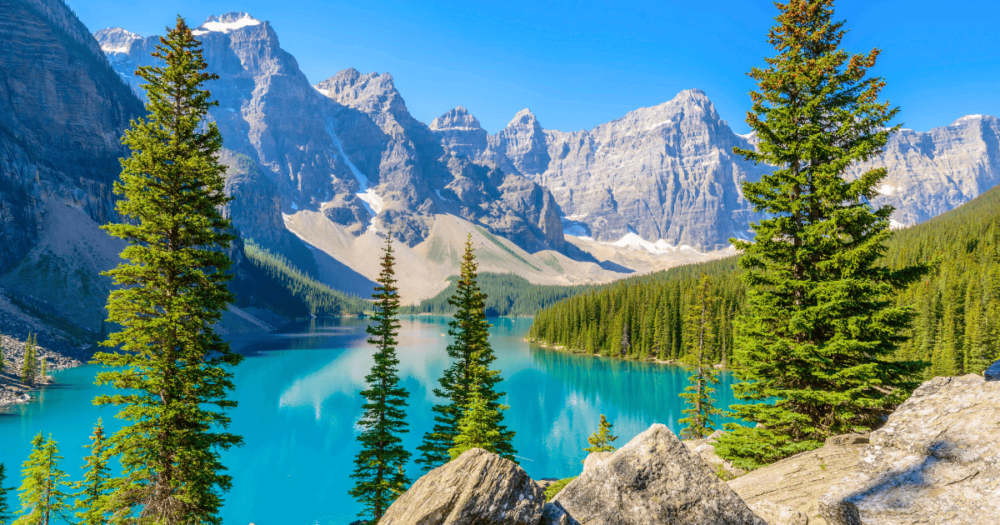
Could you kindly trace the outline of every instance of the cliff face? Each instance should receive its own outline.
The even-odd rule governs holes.
[[[475,123],[474,117],[457,109],[435,121],[435,131],[442,143],[457,155],[467,155],[476,160],[493,162],[511,172],[518,173],[549,188],[576,232],[600,241],[616,241],[632,233],[649,240],[663,240],[672,245],[689,245],[705,249],[723,248],[731,237],[747,236],[746,228],[750,215],[739,191],[739,181],[758,178],[762,170],[731,153],[734,146],[749,147],[748,140],[731,132],[702,91],[690,90],[659,106],[639,109],[617,120],[589,130],[569,133],[545,130],[530,111],[522,109],[504,129],[486,139],[483,149],[478,124],[459,126],[450,123],[459,119]]]
[[[606,242],[617,241],[632,233],[648,241],[710,249],[725,247],[729,239],[752,236],[746,226],[755,216],[739,191],[743,180],[756,180],[770,168],[749,163],[732,152],[733,147],[752,148],[752,137],[736,135],[720,117],[703,91],[687,90],[664,104],[631,112],[621,118],[588,130],[569,133],[544,129],[531,111],[521,110],[505,128],[490,136],[464,108],[456,108],[435,120],[431,127],[444,147],[457,156],[494,163],[509,172],[518,173],[549,188],[565,215],[566,232]],[[852,168],[846,175],[853,178],[874,167],[888,167],[888,174],[873,204],[894,206],[893,222],[897,226],[912,225],[959,206],[1000,183],[1000,121],[995,117],[974,115],[924,133],[905,129],[892,136],[879,160]]]
[[[210,112],[226,141],[226,147],[256,163],[274,184],[281,201],[281,211],[290,216],[302,210],[321,212],[328,220],[357,236],[373,227],[392,227],[395,235],[412,247],[426,238],[436,213],[452,214],[483,223],[486,227],[534,250],[562,246],[562,235],[554,200],[536,210],[530,206],[536,202],[545,203],[545,198],[529,195],[544,189],[515,187],[511,196],[500,189],[502,178],[487,188],[489,170],[454,164],[428,127],[412,118],[390,75],[362,74],[350,68],[313,87],[298,68],[294,58],[283,50],[271,25],[242,13],[230,13],[209,19],[193,32],[202,42],[210,70],[221,77],[208,87],[221,105]],[[152,64],[151,54],[158,37],[140,38],[118,27],[96,33],[113,66],[139,90],[140,81],[131,75],[137,66]],[[471,200],[456,200],[450,186],[462,187]],[[254,230],[253,238],[276,237],[279,233]],[[490,206],[478,205],[489,199]]]
[[[0,247],[0,271],[10,268],[34,246],[44,226],[42,207],[45,202],[59,202],[78,209],[97,222],[104,222],[113,216],[111,185],[120,170],[117,160],[125,151],[119,142],[121,132],[131,119],[141,114],[141,104],[111,68],[89,32],[61,0],[0,0],[0,40],[5,44],[0,56],[0,165],[4,175],[0,181],[0,232],[6,241]]]
[[[880,195],[873,201],[877,205],[892,205],[897,209],[892,218],[897,225],[913,225],[955,208],[985,192],[1000,183],[1000,119],[992,116],[972,115],[961,118],[950,125],[921,132],[905,129],[892,136],[881,158],[872,163],[855,168],[850,174],[856,175],[872,167],[887,167],[888,175],[879,189]]]

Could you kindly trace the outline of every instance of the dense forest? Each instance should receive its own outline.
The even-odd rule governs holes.
[[[597,285],[562,286],[558,285],[536,285],[515,274],[487,273],[478,274],[478,282],[481,289],[486,296],[486,315],[491,317],[500,316],[532,316],[538,311],[566,298],[596,289]],[[456,309],[448,303],[448,298],[455,294],[457,276],[451,276],[447,288],[432,298],[423,300],[418,305],[401,308],[401,313],[408,314],[428,313],[438,315],[452,315]]]
[[[926,371],[927,377],[981,372],[992,361],[1000,358],[1000,209],[1000,188],[995,188],[962,206],[914,227],[894,232],[882,261],[893,269],[931,259],[939,262],[925,278],[900,293],[896,300],[903,305],[912,305],[917,314],[908,342],[899,349],[900,358],[920,359],[932,364]],[[730,360],[733,333],[732,320],[741,307],[744,291],[736,256],[728,259],[676,268],[651,275],[627,279],[608,286],[593,289],[560,302],[537,313],[529,337],[540,342],[589,353],[632,358],[676,359],[682,357],[685,339],[683,313],[692,300],[699,275],[708,274],[717,300],[712,314],[719,341],[711,355],[716,363]]]
[[[250,239],[245,239],[242,250],[247,264],[240,264],[231,286],[237,298],[237,307],[256,306],[268,308],[283,316],[293,319],[311,316],[332,316],[350,314],[361,314],[371,309],[370,301],[332,289],[308,276],[297,268],[288,260],[257,245]]]

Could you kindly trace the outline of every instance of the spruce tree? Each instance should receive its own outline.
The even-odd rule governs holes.
[[[746,305],[738,324],[736,397],[746,403],[732,406],[737,417],[757,425],[753,427],[731,425],[715,451],[741,468],[752,468],[822,445],[827,436],[871,430],[917,386],[921,363],[892,359],[915,313],[908,307],[894,305],[894,292],[920,278],[925,267],[908,267],[894,270],[878,265],[890,233],[891,206],[874,210],[870,203],[887,171],[883,168],[870,169],[851,181],[844,175],[847,167],[875,159],[898,126],[889,126],[899,109],[878,100],[885,80],[867,76],[880,51],[852,55],[840,49],[845,23],[833,20],[833,0],[792,0],[776,4],[780,12],[768,36],[778,55],[767,59],[767,68],[753,68],[750,75],[757,83],[747,121],[759,140],[756,150],[734,149],[748,160],[777,167],[758,182],[744,182],[741,192],[763,218],[752,224],[755,241],[731,240],[742,255],[743,278],[748,287]]]
[[[10,525],[13,517],[8,499],[9,493],[14,488],[5,486],[6,482],[6,468],[4,464],[0,462],[0,525]]]
[[[70,485],[66,473],[58,468],[59,461],[63,459],[59,454],[57,444],[50,436],[46,441],[40,432],[32,441],[33,450],[23,465],[22,476],[23,480],[20,489],[20,499],[22,508],[21,517],[14,521],[14,525],[48,525],[58,518],[69,522],[67,512],[70,507],[65,503],[68,496],[63,490]]]
[[[27,385],[34,385],[37,379],[38,372],[35,346],[32,335],[30,333],[25,342],[21,374],[21,382]]]
[[[40,363],[39,374],[39,381],[42,383],[47,383],[48,377],[47,360],[44,356],[39,358]]]
[[[686,354],[682,362],[694,371],[688,379],[690,383],[680,395],[689,407],[681,411],[688,416],[677,421],[686,425],[681,432],[682,438],[697,439],[710,435],[714,429],[710,417],[718,413],[713,396],[716,391],[714,387],[719,381],[717,373],[708,356],[716,344],[716,335],[713,323],[713,312],[717,298],[712,294],[711,281],[708,275],[703,273],[694,292],[694,299],[688,307],[684,331],[688,333]]]
[[[391,230],[387,236],[386,244],[381,264],[382,268],[374,294],[374,312],[367,327],[368,343],[375,346],[374,364],[366,380],[368,388],[360,393],[367,401],[362,407],[364,412],[358,424],[363,430],[357,439],[363,445],[355,460],[355,470],[351,477],[357,481],[349,493],[365,506],[359,516],[370,517],[369,523],[376,523],[396,498],[405,491],[409,483],[403,469],[411,455],[402,446],[401,434],[408,432],[405,420],[408,392],[399,385],[398,368],[399,361],[396,355],[397,338],[400,325],[397,317],[400,303],[395,277]]]
[[[498,401],[506,393],[495,391],[502,379],[498,372],[489,368],[496,359],[488,339],[490,326],[485,317],[485,297],[477,283],[477,265],[473,249],[471,233],[468,235],[455,294],[447,302],[457,309],[449,324],[449,335],[453,341],[447,348],[448,354],[454,361],[439,380],[440,387],[434,390],[435,395],[443,399],[444,403],[434,406],[435,424],[432,430],[425,434],[422,445],[418,449],[423,453],[416,463],[422,464],[424,470],[430,470],[449,461],[451,449],[455,447],[455,439],[461,432],[460,426],[464,412],[470,404],[473,391],[478,392],[490,413],[501,414],[494,423],[499,436],[495,446],[498,455],[514,461],[515,451],[511,443],[514,433],[502,424],[502,406]]]
[[[108,464],[107,438],[104,432],[102,420],[99,419],[90,438],[92,444],[83,446],[89,449],[89,455],[85,456],[85,464],[81,467],[85,469],[84,479],[74,484],[74,488],[79,491],[75,494],[76,500],[74,505],[75,515],[79,525],[103,525],[107,522],[104,507],[105,499],[109,489],[110,471]]]
[[[111,235],[126,241],[122,264],[108,272],[117,286],[108,300],[109,322],[122,327],[102,344],[117,351],[97,353],[94,358],[106,368],[97,375],[96,383],[112,385],[118,392],[96,397],[95,405],[121,407],[118,416],[127,424],[108,439],[109,452],[119,458],[123,470],[107,503],[112,523],[220,524],[221,495],[232,487],[220,458],[220,452],[243,443],[240,437],[226,431],[230,421],[226,411],[237,405],[226,396],[233,387],[231,368],[243,360],[212,329],[233,298],[228,288],[230,261],[225,252],[234,238],[229,221],[219,211],[230,199],[224,194],[224,167],[216,158],[223,141],[215,124],[205,119],[213,102],[203,84],[218,77],[207,72],[199,41],[180,16],[176,24],[158,44],[153,54],[163,65],[139,67],[137,74],[145,80],[147,117],[132,122],[123,139],[133,153],[122,161],[123,171],[113,190],[122,197],[115,206],[123,222],[102,227]]]
[[[587,453],[602,452],[613,452],[617,450],[612,443],[617,440],[619,436],[614,436],[611,432],[614,425],[608,422],[605,415],[601,414],[598,430],[588,437],[588,442],[590,446],[583,449]]]
[[[503,436],[500,430],[503,415],[501,411],[510,408],[505,405],[491,406],[483,395],[475,388],[469,397],[459,424],[459,432],[454,441],[454,446],[448,451],[450,459],[455,459],[467,450],[474,448],[482,449],[495,454],[502,454],[498,447],[503,443]]]

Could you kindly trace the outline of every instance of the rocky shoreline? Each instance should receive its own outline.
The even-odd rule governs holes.
[[[995,523],[1000,510],[1000,403],[1000,360],[982,376],[940,377],[927,381],[874,432],[831,437],[820,449],[804,452],[749,473],[737,470],[713,454],[716,435],[693,442],[682,442],[664,425],[656,424],[617,451],[590,454],[581,473],[546,503],[541,483],[531,480],[520,466],[478,448],[466,452],[457,459],[424,475],[386,511],[379,525],[415,525],[427,523],[493,525],[641,525],[663,523],[682,525],[917,525],[936,524],[985,525]]]
[[[25,345],[24,341],[11,336],[3,335],[1,340],[5,367],[0,372],[0,411],[4,411],[11,405],[30,402],[30,392],[36,390],[52,382],[51,377],[42,378],[33,386],[24,384],[20,380],[20,371],[23,364]],[[37,357],[46,361],[47,372],[51,372],[83,365],[88,361],[94,352],[89,348],[58,347],[56,349],[40,344],[36,347]]]

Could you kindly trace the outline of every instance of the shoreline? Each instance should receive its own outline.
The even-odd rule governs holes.
[[[577,355],[595,357],[600,357],[625,361],[642,362],[648,362],[665,366],[670,366],[687,367],[678,360],[670,359],[660,359],[652,356],[642,359],[626,356],[613,356],[601,354],[595,354],[558,345],[553,345],[525,337],[523,340],[528,343],[538,346],[546,350],[556,351],[573,355]],[[719,362],[711,366],[717,370],[733,370],[733,367],[728,367]]]

